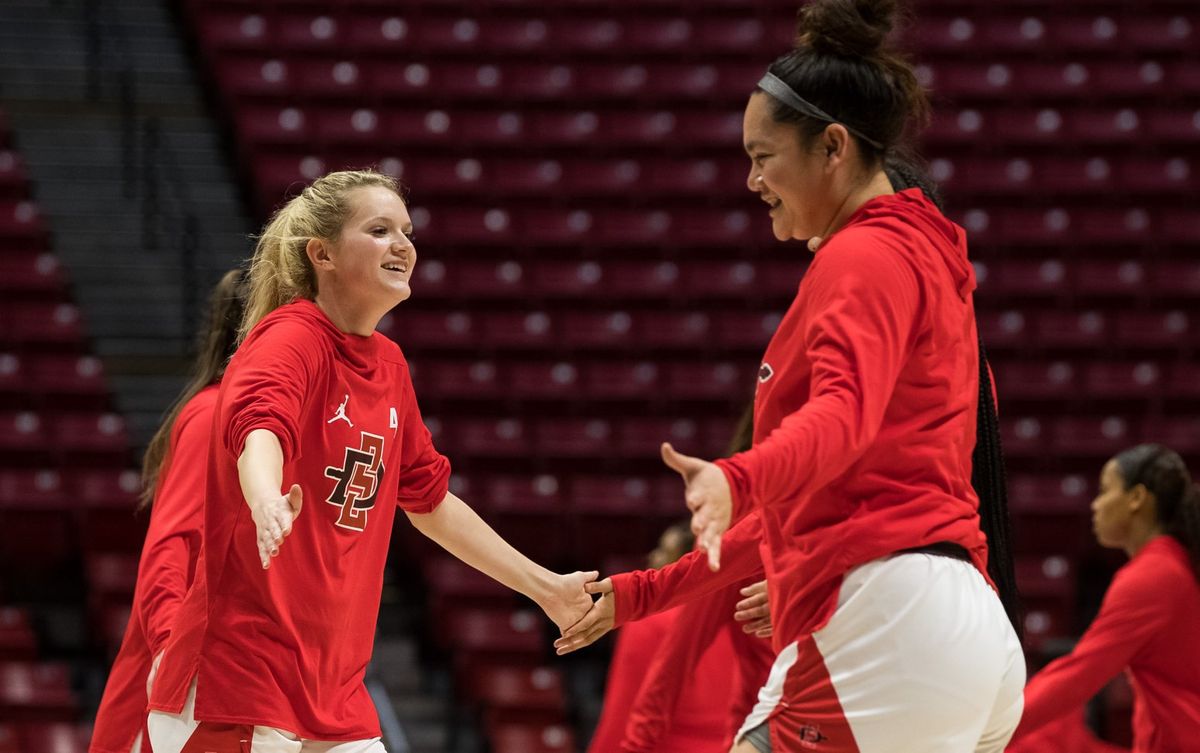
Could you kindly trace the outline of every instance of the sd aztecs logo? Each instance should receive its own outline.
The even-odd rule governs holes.
[[[342,467],[329,466],[325,470],[325,476],[337,481],[326,501],[342,509],[335,525],[351,530],[364,531],[367,520],[367,512],[373,508],[378,489],[383,477],[384,469],[381,462],[384,448],[384,437],[361,431],[360,449],[346,448]]]

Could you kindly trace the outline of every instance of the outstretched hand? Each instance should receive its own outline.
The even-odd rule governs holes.
[[[741,589],[740,594],[746,597],[735,605],[734,620],[744,623],[742,627],[744,633],[753,634],[757,637],[764,638],[772,637],[773,629],[770,615],[767,590],[767,582],[763,580]]]
[[[668,443],[663,443],[661,452],[664,463],[681,475],[685,484],[685,500],[692,513],[691,529],[700,548],[707,552],[710,571],[718,571],[720,566],[721,537],[730,526],[732,515],[732,494],[724,473],[713,463],[679,453]]]
[[[592,608],[593,602],[590,592],[586,590],[598,577],[599,571],[577,572],[556,576],[555,584],[548,596],[539,601],[539,605],[550,619],[554,622],[561,632],[578,623]]]
[[[258,551],[263,569],[269,569],[271,558],[277,556],[284,539],[292,532],[293,523],[300,513],[303,500],[302,488],[297,484],[293,484],[286,495],[272,495],[248,501],[256,528]]]
[[[563,631],[562,637],[555,641],[554,645],[557,655],[563,655],[587,646],[593,643],[613,628],[615,619],[615,598],[611,579],[607,578],[601,581],[585,584],[584,589],[589,594],[598,594],[602,597],[595,602],[585,616],[573,625]]]

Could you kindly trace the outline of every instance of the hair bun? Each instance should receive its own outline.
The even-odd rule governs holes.
[[[806,46],[818,53],[846,57],[871,57],[878,54],[894,26],[898,10],[898,0],[814,0],[800,9],[797,30],[797,46]]]

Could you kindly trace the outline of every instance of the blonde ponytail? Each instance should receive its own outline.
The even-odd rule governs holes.
[[[319,178],[281,208],[273,215],[259,236],[249,270],[249,294],[238,340],[244,339],[257,323],[275,309],[299,299],[314,299],[317,293],[317,280],[306,250],[307,244],[313,238],[331,242],[338,239],[351,211],[347,196],[354,189],[380,186],[400,195],[400,186],[392,177],[371,170],[333,172]]]

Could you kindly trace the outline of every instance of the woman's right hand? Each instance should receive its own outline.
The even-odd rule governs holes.
[[[607,578],[597,582],[584,583],[584,590],[589,594],[601,596],[578,622],[563,631],[562,637],[554,642],[556,653],[560,656],[590,645],[612,629],[615,621],[615,598],[611,579]]]
[[[293,484],[286,495],[268,495],[247,500],[256,527],[258,552],[263,569],[269,569],[271,558],[278,555],[283,541],[292,531],[293,523],[300,513],[302,505],[302,492],[299,484]]]

